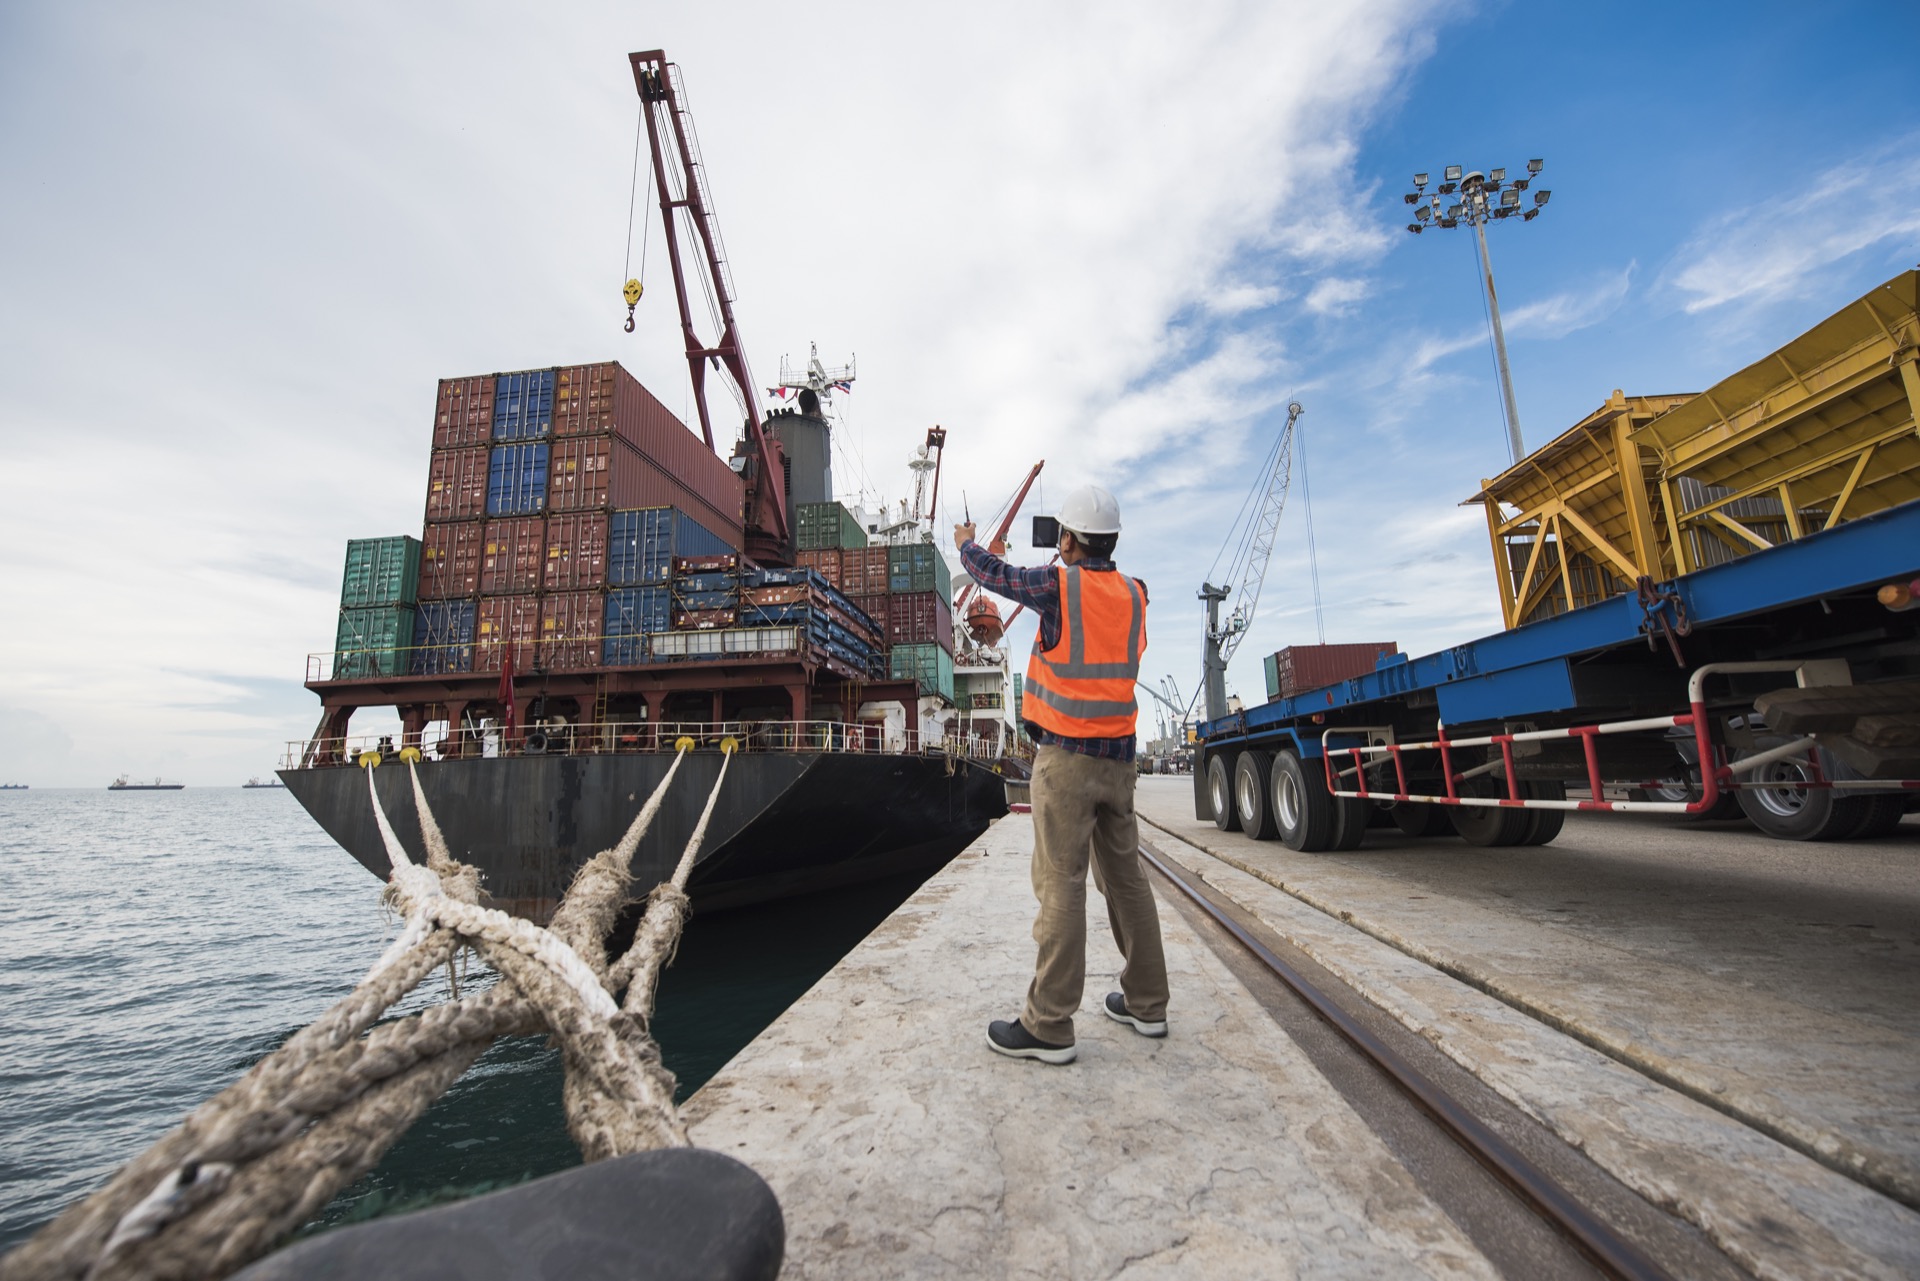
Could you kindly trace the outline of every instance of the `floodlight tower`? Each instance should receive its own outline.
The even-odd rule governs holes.
[[[1414,174],[1415,191],[1404,194],[1405,203],[1414,206],[1414,218],[1406,229],[1416,235],[1431,227],[1451,229],[1465,223],[1474,230],[1494,341],[1512,462],[1525,456],[1490,260],[1484,232],[1487,223],[1520,216],[1524,222],[1536,218],[1549,201],[1551,192],[1545,189],[1534,191],[1531,208],[1521,209],[1521,194],[1526,191],[1545,165],[1542,159],[1530,159],[1527,164],[1528,176],[1508,182],[1505,168],[1464,172],[1460,165],[1445,166],[1443,180],[1431,195],[1426,190],[1430,174]],[[1443,205],[1442,198],[1457,194],[1460,202]]]

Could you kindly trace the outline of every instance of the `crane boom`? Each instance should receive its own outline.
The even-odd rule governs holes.
[[[1208,618],[1204,651],[1204,686],[1208,720],[1226,716],[1225,673],[1228,663],[1252,622],[1290,485],[1295,425],[1304,410],[1298,401],[1291,401],[1259,507],[1254,514],[1236,591],[1205,582],[1198,597],[1207,604]],[[1218,618],[1218,606],[1231,596],[1237,596],[1233,610],[1223,624]],[[1234,578],[1230,565],[1229,582]]]
[[[787,563],[791,558],[792,529],[787,507],[784,449],[762,429],[762,415],[733,312],[735,294],[677,64],[670,63],[662,50],[630,53],[630,62],[643,109],[664,233],[674,281],[693,394],[703,436],[710,448],[716,444],[704,382],[709,365],[726,376],[745,416],[745,439],[737,453],[745,459],[747,554],[761,563]],[[702,252],[693,267],[720,333],[710,345],[699,336],[693,317],[687,270],[681,256],[680,237],[683,228],[691,228]]]

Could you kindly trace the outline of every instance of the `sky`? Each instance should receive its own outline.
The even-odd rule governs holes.
[[[626,53],[661,47],[681,65],[735,282],[743,346],[763,387],[814,342],[829,365],[857,357],[835,468],[843,493],[895,500],[910,491],[905,458],[933,423],[948,428],[941,515],[985,517],[1045,458],[1038,512],[1083,482],[1107,485],[1124,507],[1120,562],[1152,589],[1146,677],[1193,695],[1200,667],[1200,581],[1229,573],[1231,531],[1295,398],[1304,453],[1230,688],[1262,700],[1261,655],[1296,642],[1389,640],[1420,654],[1498,629],[1497,598],[1480,510],[1460,506],[1508,457],[1470,234],[1404,231],[1412,172],[1545,163],[1546,214],[1489,229],[1526,444],[1541,445],[1608,397],[1704,389],[1920,259],[1920,9],[1907,0],[1828,4],[1186,3],[679,5],[436,3],[63,3],[0,6],[0,602],[0,781],[97,788],[122,771],[212,787],[266,774],[319,717],[305,656],[330,648],[346,540],[419,531],[438,378],[616,358],[676,410],[686,404],[686,374],[658,228],[628,230],[637,106]],[[619,285],[641,269],[648,289],[629,335]],[[1321,604],[1313,605],[1303,500],[1310,482]]]

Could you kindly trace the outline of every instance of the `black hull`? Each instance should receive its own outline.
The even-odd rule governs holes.
[[[741,906],[904,872],[936,870],[1007,811],[1002,779],[978,765],[931,756],[741,753],[734,758],[688,885],[700,911]],[[422,788],[455,856],[478,867],[495,902],[517,913],[544,921],[584,861],[617,842],[671,764],[669,755],[617,754],[439,761],[419,765]],[[385,880],[389,864],[373,818],[362,769],[343,767],[280,771],[286,787],[331,836],[374,874]],[[638,884],[649,887],[672,873],[712,789],[723,759],[715,752],[688,755],[632,865]],[[374,772],[382,804],[411,857],[425,859],[407,769],[389,764]]]

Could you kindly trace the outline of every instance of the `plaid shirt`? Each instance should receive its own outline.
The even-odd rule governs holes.
[[[1039,648],[1046,651],[1059,643],[1062,613],[1058,576],[1053,566],[1028,568],[1010,565],[970,539],[960,550],[965,570],[982,588],[1032,609],[1039,618]],[[1024,730],[1037,745],[1052,746],[1095,757],[1130,762],[1135,759],[1136,736],[1117,738],[1072,738],[1055,734],[1023,718]],[[1078,567],[1095,572],[1113,572],[1117,568],[1111,559],[1085,559]]]

